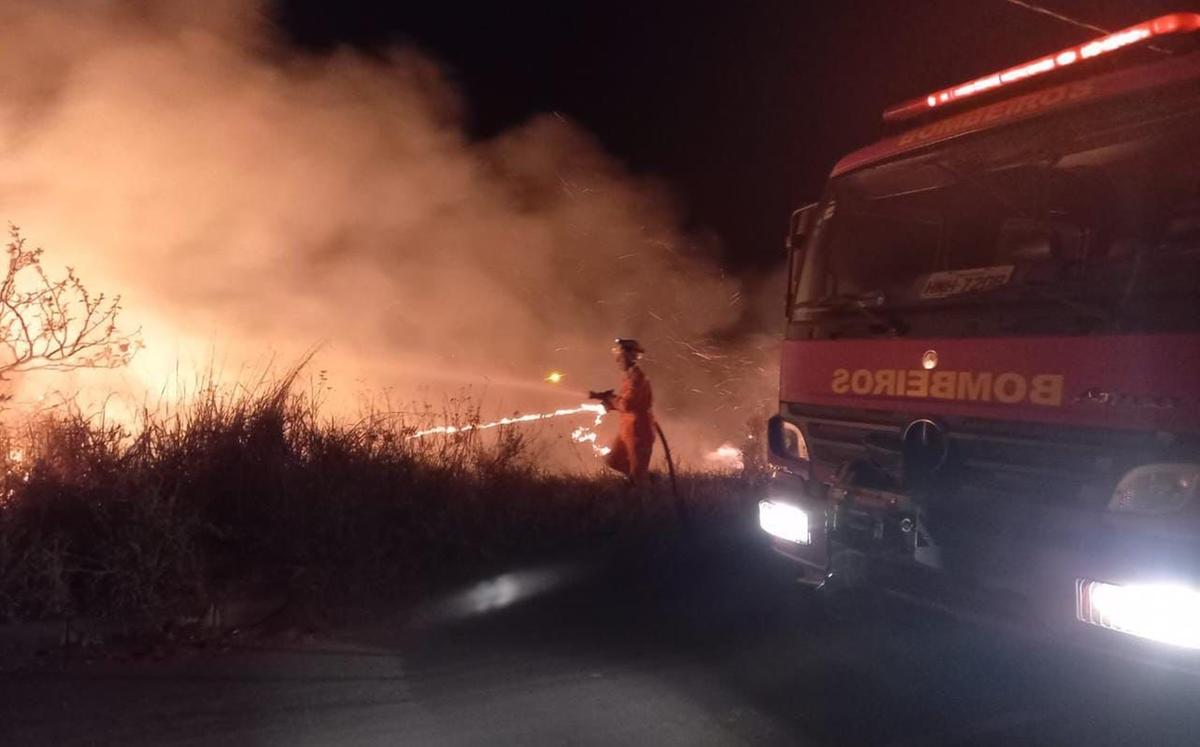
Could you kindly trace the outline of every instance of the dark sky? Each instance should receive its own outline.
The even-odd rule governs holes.
[[[373,50],[395,44],[416,44],[443,62],[467,95],[473,133],[483,137],[520,122],[536,112],[558,111],[578,121],[635,172],[662,177],[682,201],[693,223],[714,230],[722,241],[725,265],[738,272],[778,263],[788,215],[793,207],[817,197],[829,168],[840,156],[883,135],[880,115],[885,106],[1087,39],[1096,35],[999,0],[721,0],[710,2],[569,0],[503,3],[400,0],[278,0],[283,26],[303,45],[320,49],[344,43]],[[1111,30],[1166,12],[1200,8],[1200,0],[1030,0]]]

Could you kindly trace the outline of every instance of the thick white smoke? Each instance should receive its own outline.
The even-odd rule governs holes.
[[[744,300],[680,226],[680,217],[663,191],[628,174],[580,126],[548,113],[485,142],[471,141],[461,127],[465,103],[433,60],[410,50],[398,50],[385,61],[346,51],[316,58],[291,50],[271,33],[256,3],[190,3],[7,2],[1,11],[0,200],[2,215],[47,249],[47,264],[71,264],[95,288],[124,294],[127,322],[143,325],[146,348],[122,379],[127,392],[161,389],[183,368],[218,363],[228,374],[275,359],[285,362],[322,343],[315,367],[327,370],[343,406],[365,391],[436,398],[467,385],[487,393],[489,407],[506,411],[578,403],[580,391],[616,383],[607,347],[615,335],[644,338],[662,412],[736,430],[743,407],[772,396],[773,379],[758,351],[705,347],[706,337],[738,320]],[[539,382],[551,368],[568,372],[561,390]],[[706,431],[701,442],[738,436]],[[739,394],[733,404],[717,390]]]

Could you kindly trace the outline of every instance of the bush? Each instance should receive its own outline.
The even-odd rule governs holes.
[[[185,406],[145,413],[134,429],[115,426],[77,412],[37,417],[3,435],[4,474],[0,477],[0,621],[58,616],[174,616],[199,614],[229,589],[248,582],[301,577],[340,598],[362,597],[406,588],[450,569],[525,552],[544,551],[670,520],[673,508],[661,486],[662,501],[643,501],[609,475],[564,474],[538,468],[528,431],[510,429],[410,441],[417,424],[377,412],[351,424],[324,418],[313,398],[292,393],[293,375],[276,384],[236,395],[210,386]],[[684,474],[680,486],[693,504],[719,510],[736,496],[737,478]],[[441,414],[461,424],[478,420],[478,410],[459,400]]]

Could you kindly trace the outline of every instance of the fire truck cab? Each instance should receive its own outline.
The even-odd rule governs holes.
[[[885,120],[907,124],[904,130],[839,161],[818,204],[796,211],[791,224],[786,336],[782,345],[780,408],[768,432],[773,478],[759,506],[759,521],[774,549],[797,563],[809,581],[827,591],[865,586],[1105,645],[1143,647],[1151,654],[1185,657],[1200,646],[1200,43],[1200,13],[1171,14],[902,104],[885,113]]]

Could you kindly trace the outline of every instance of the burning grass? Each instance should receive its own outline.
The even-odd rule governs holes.
[[[116,426],[74,411],[43,415],[3,432],[4,471],[0,479],[0,620],[117,616],[165,619],[199,615],[246,583],[307,584],[329,603],[401,594],[469,565],[578,545],[612,535],[661,528],[676,519],[665,482],[646,497],[628,491],[620,481],[598,472],[566,474],[538,466],[536,435],[519,428],[498,428],[487,435],[470,430],[431,439],[408,439],[423,423],[379,413],[350,424],[326,418],[311,396],[293,392],[294,374],[275,384],[232,395],[209,386],[185,406],[146,412],[137,427]],[[740,478],[693,474],[681,476],[680,488],[689,507],[711,515],[733,507],[740,492]],[[458,401],[449,413],[459,426],[479,422],[477,407]]]

